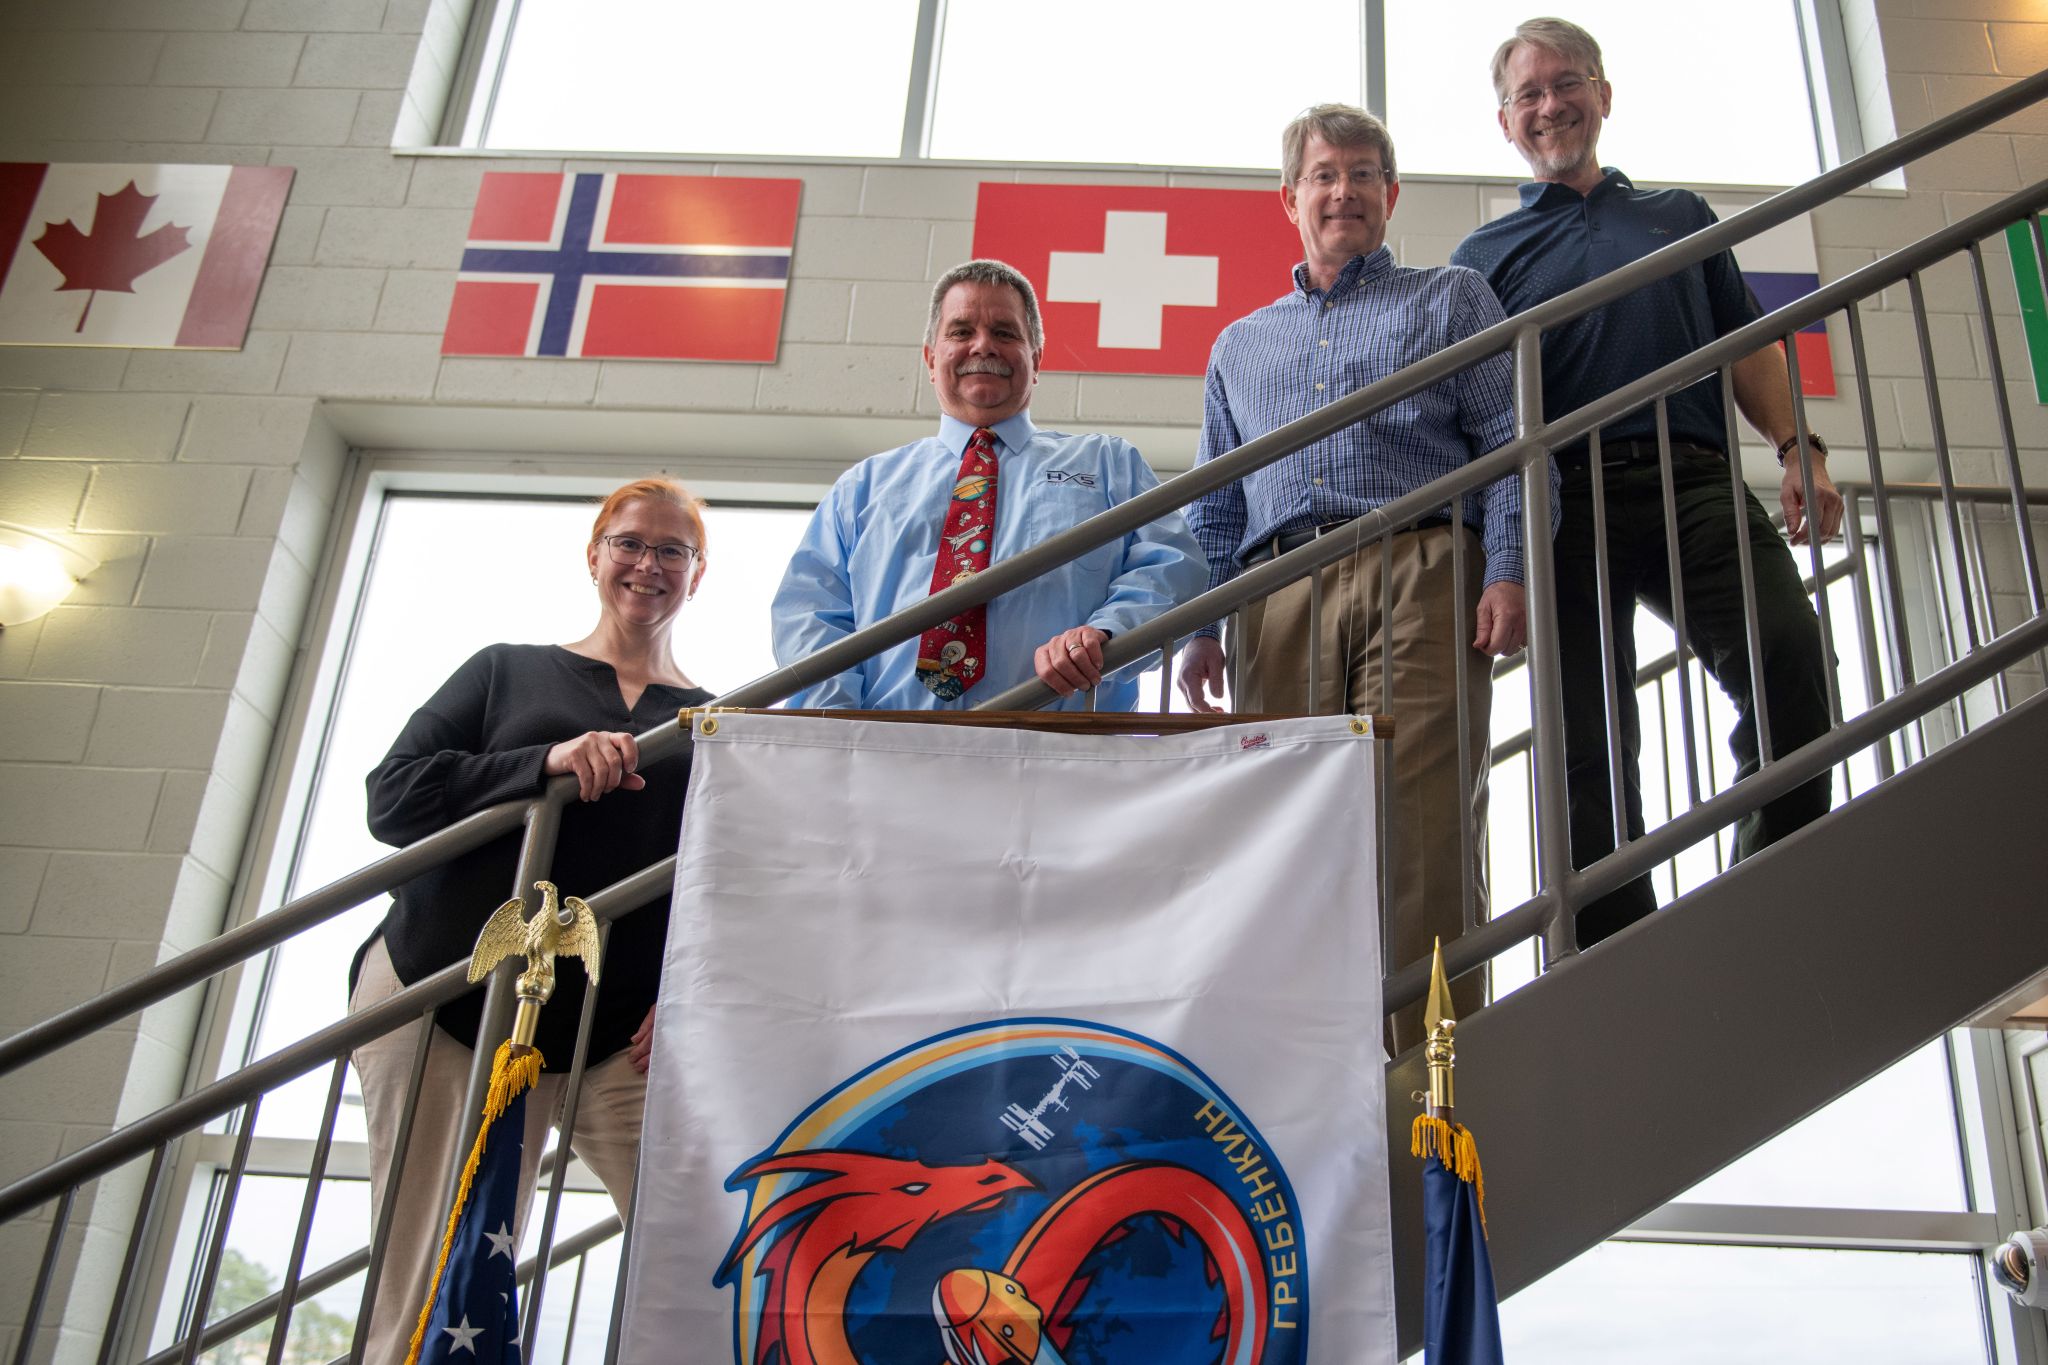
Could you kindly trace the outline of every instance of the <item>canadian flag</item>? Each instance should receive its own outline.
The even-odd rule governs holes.
[[[1287,292],[1301,253],[1299,236],[1286,217],[1277,191],[983,183],[979,190],[973,254],[1003,260],[1025,273],[1039,293],[1048,338],[1041,369],[1090,373],[1202,375],[1221,328]]]
[[[0,162],[0,344],[240,349],[293,176],[292,168],[206,165],[60,165]]]

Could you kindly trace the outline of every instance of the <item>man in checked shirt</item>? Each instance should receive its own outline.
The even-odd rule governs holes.
[[[1392,539],[1392,620],[1382,620],[1381,548],[1376,541],[1323,570],[1316,696],[1308,693],[1310,584],[1306,578],[1245,609],[1236,708],[1241,711],[1376,711],[1395,717],[1386,821],[1388,969],[1427,956],[1433,936],[1455,939],[1464,924],[1460,809],[1469,800],[1474,833],[1471,867],[1478,915],[1484,918],[1490,658],[1519,651],[1526,640],[1520,484],[1508,477]],[[1283,133],[1283,205],[1305,248],[1288,293],[1223,330],[1209,360],[1199,461],[1212,459],[1502,320],[1504,311],[1479,275],[1467,269],[1398,267],[1384,242],[1399,191],[1392,140],[1382,122],[1354,107],[1327,103],[1302,113]],[[1211,564],[1211,587],[1443,476],[1513,438],[1510,363],[1502,353],[1194,503],[1188,517]],[[1213,625],[1188,644],[1180,672],[1180,685],[1194,709],[1214,712],[1224,679],[1224,652]],[[1393,1016],[1390,1037],[1396,1053],[1423,1041],[1419,1005]],[[1452,983],[1459,1017],[1486,1002],[1483,969]],[[1464,540],[1467,601],[1454,602],[1453,538]],[[1392,697],[1382,697],[1383,655],[1392,658]],[[1466,652],[1462,697],[1455,674],[1460,650]],[[1466,769],[1458,761],[1461,717],[1466,739]]]

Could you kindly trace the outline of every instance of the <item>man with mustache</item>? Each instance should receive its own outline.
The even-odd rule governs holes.
[[[1244,609],[1236,708],[1241,711],[1383,711],[1394,716],[1385,855],[1389,969],[1428,956],[1433,938],[1455,939],[1464,928],[1465,876],[1472,878],[1475,914],[1484,919],[1490,656],[1512,654],[1525,644],[1520,487],[1510,477],[1392,537],[1390,619],[1382,619],[1382,548],[1376,540],[1322,571],[1315,695],[1309,696],[1311,583],[1303,579]],[[1498,322],[1503,311],[1480,277],[1467,269],[1398,267],[1384,241],[1399,192],[1392,139],[1381,121],[1350,105],[1328,104],[1309,109],[1283,131],[1282,205],[1305,250],[1287,295],[1226,327],[1211,352],[1198,461],[1213,459]],[[1500,354],[1196,502],[1189,514],[1216,585],[1448,474],[1513,438],[1510,362]],[[1179,675],[1193,708],[1213,712],[1224,680],[1224,654],[1213,625],[1188,643]],[[1459,977],[1452,994],[1460,1018],[1486,1002],[1484,969]],[[1393,1016],[1390,1036],[1396,1052],[1423,1040],[1419,1004]],[[1382,697],[1383,661],[1392,659],[1391,697]],[[1461,832],[1461,811],[1473,820],[1469,850]],[[1461,602],[1453,546],[1465,564]]]
[[[1583,28],[1559,18],[1523,22],[1492,58],[1499,125],[1536,177],[1521,187],[1519,210],[1471,233],[1451,259],[1483,272],[1510,313],[1522,312],[1708,226],[1715,216],[1699,196],[1685,190],[1642,191],[1594,155],[1613,97],[1596,41]],[[1740,557],[1731,504],[1723,394],[1718,374],[1667,399],[1687,642],[1734,702],[1739,719],[1730,738],[1739,779],[1759,769],[1755,692],[1750,683]],[[1730,253],[1723,252],[1543,334],[1543,416],[1559,418],[1762,316]],[[1584,440],[1556,453],[1565,478],[1556,554],[1570,828],[1574,864],[1584,868],[1613,848],[1589,446]],[[1631,838],[1644,831],[1637,771],[1640,731],[1635,695],[1634,611],[1638,600],[1669,620],[1673,601],[1654,408],[1647,406],[1602,428],[1601,454],[1616,668],[1625,821]],[[1826,653],[1796,563],[1755,496],[1746,494],[1745,536],[1753,565],[1770,737],[1775,754],[1786,754],[1827,730]],[[1808,433],[1814,485],[1806,489],[1796,455],[1799,440],[1783,354],[1772,344],[1732,366],[1735,404],[1772,445],[1785,469],[1779,497],[1793,545],[1837,534],[1843,504],[1827,474],[1827,446]],[[1825,772],[1740,822],[1735,847],[1739,859],[1815,819],[1830,808],[1830,779]],[[1587,947],[1651,913],[1657,903],[1647,875],[1581,910],[1577,923],[1579,945]]]
[[[922,355],[942,413],[938,434],[866,459],[841,476],[815,513],[773,599],[774,650],[780,664],[794,661],[1157,485],[1136,449],[1117,437],[1040,430],[1027,413],[1045,340],[1036,294],[1025,276],[1001,261],[973,260],[945,272],[934,289]],[[1094,688],[1099,708],[1129,710],[1136,701],[1138,664],[1104,677],[1106,642],[1203,589],[1205,561],[1176,511],[800,693],[792,706],[871,709],[963,709],[1036,675],[1062,696],[1065,709],[1084,709]]]

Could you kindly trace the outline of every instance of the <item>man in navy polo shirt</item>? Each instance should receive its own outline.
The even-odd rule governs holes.
[[[1715,217],[1700,197],[1686,190],[1643,191],[1595,157],[1598,136],[1613,100],[1596,41],[1576,24],[1548,18],[1526,21],[1497,51],[1491,64],[1501,128],[1529,165],[1536,182],[1521,187],[1521,209],[1472,233],[1451,258],[1484,274],[1509,314],[1519,313],[1708,226]],[[1760,766],[1736,534],[1730,502],[1722,389],[1718,375],[1671,396],[1667,402],[1688,644],[1731,697],[1739,718],[1729,741],[1742,778]],[[1543,415],[1558,418],[1762,316],[1730,253],[1723,252],[1543,334]],[[1583,442],[1557,453],[1563,472],[1563,519],[1555,541],[1573,863],[1583,868],[1613,849],[1589,455]],[[1635,677],[1633,614],[1638,600],[1669,620],[1672,610],[1654,410],[1649,406],[1607,425],[1601,432],[1613,632],[1618,677]],[[1748,496],[1746,529],[1754,570],[1769,730],[1774,754],[1786,754],[1827,730],[1826,653],[1793,557],[1753,494]],[[1837,534],[1843,504],[1826,472],[1826,445],[1809,433],[1814,483],[1809,495],[1792,454],[1799,443],[1783,354],[1769,345],[1732,366],[1736,405],[1787,465],[1779,496],[1793,544]],[[1739,823],[1735,856],[1746,856],[1826,813],[1832,801],[1825,772]],[[1656,909],[1647,875],[1581,910],[1578,943],[1588,947]],[[1631,838],[1644,829],[1637,773],[1640,729],[1632,684],[1618,689],[1624,812]]]

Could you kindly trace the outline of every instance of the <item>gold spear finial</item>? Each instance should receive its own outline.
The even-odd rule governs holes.
[[[559,899],[556,885],[539,880],[533,885],[542,893],[543,904],[530,921],[523,919],[524,901],[515,896],[493,912],[479,934],[467,974],[472,983],[482,981],[506,957],[524,955],[528,968],[516,978],[517,1007],[511,1040],[517,1047],[532,1047],[539,1009],[552,995],[555,983],[553,960],[559,954],[575,954],[582,959],[588,979],[594,984],[599,978],[599,939],[593,912],[581,898],[569,896]]]
[[[1456,1024],[1445,974],[1440,939],[1434,945],[1431,980],[1423,1021],[1429,1032],[1424,1052],[1430,1085],[1424,1105],[1429,1116],[1451,1121],[1454,1109],[1453,1072],[1456,1059],[1453,1038]]]

